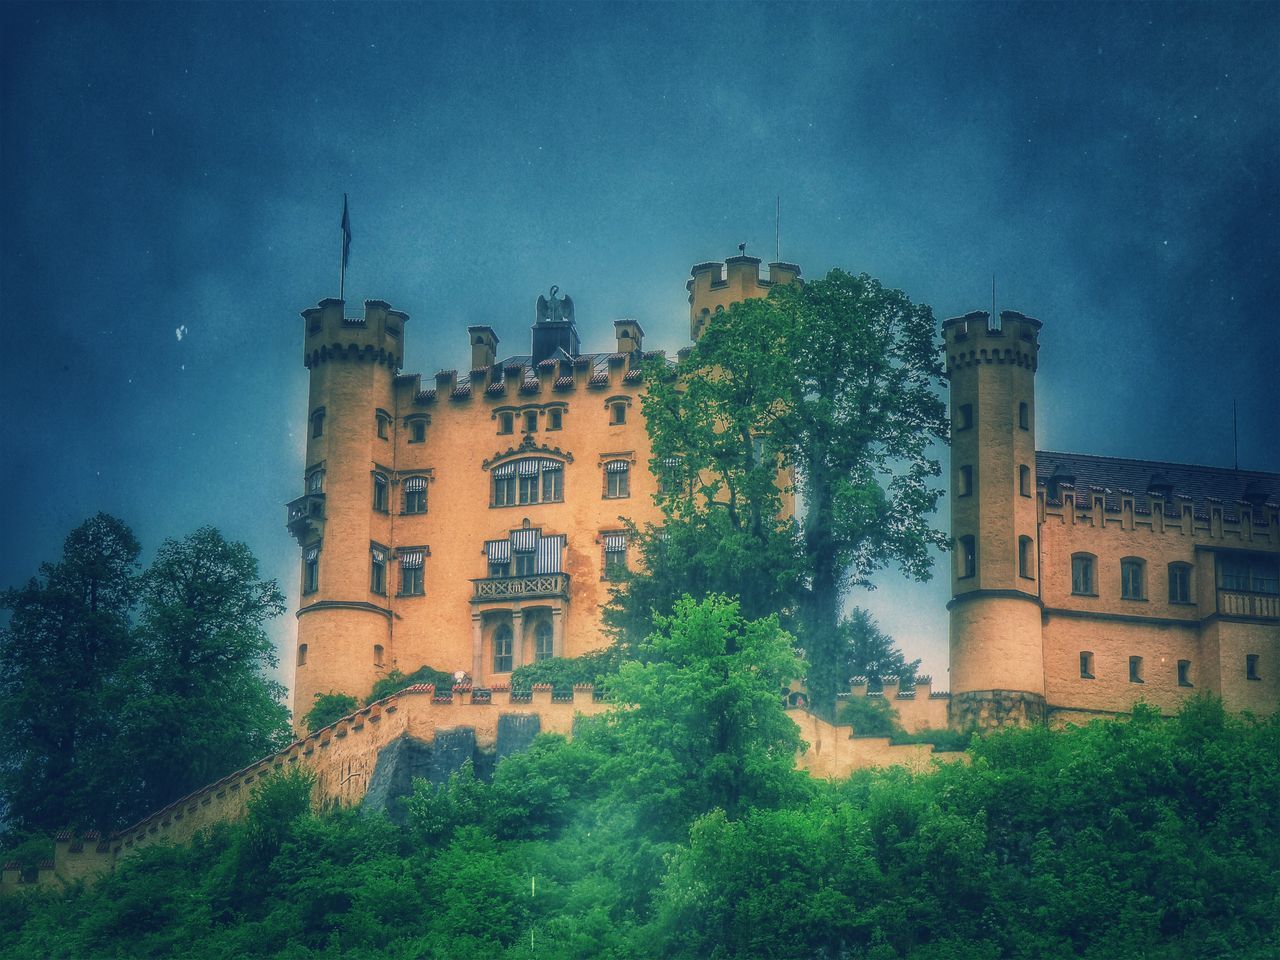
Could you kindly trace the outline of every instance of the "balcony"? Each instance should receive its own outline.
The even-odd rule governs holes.
[[[290,532],[301,545],[313,538],[313,533],[319,528],[319,524],[324,518],[324,493],[307,494],[287,503],[287,526]]]
[[[1219,589],[1218,594],[1218,611],[1220,615],[1230,617],[1243,617],[1273,619],[1280,619],[1280,594],[1265,593]]]
[[[541,598],[557,598],[568,600],[570,575],[563,573],[552,573],[523,576],[487,578],[471,580],[474,585],[473,603],[492,601],[519,600]]]

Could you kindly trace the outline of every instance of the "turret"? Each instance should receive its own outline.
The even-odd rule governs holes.
[[[714,261],[695,264],[686,285],[689,294],[691,339],[697,340],[714,314],[730,308],[733,304],[750,298],[767,296],[769,291],[775,284],[790,283],[799,279],[801,270],[797,265],[783,262],[769,263],[767,278],[761,278],[759,268],[762,260],[744,254],[721,262]]]
[[[618,354],[634,353],[642,351],[644,332],[639,322],[633,319],[620,319],[614,321],[615,334]]]
[[[951,577],[950,640],[952,723],[958,726],[997,726],[1038,721],[1044,717],[1045,699],[1039,578],[1039,544],[1035,481],[1035,387],[1040,321],[1006,310],[995,324],[984,311],[947,320],[943,325],[952,419],[951,528],[954,546]]]
[[[342,300],[328,299],[303,312],[304,362],[310,371],[305,463],[302,496],[288,504],[288,527],[300,544],[301,595],[293,704],[295,725],[311,709],[315,693],[367,691],[389,661],[391,613],[385,596],[370,590],[370,556],[377,543],[385,543],[386,508],[377,509],[371,469],[378,462],[390,462],[397,424],[393,384],[403,360],[404,330],[408,317],[381,300],[366,300],[362,317],[346,317]]]
[[[471,370],[486,369],[493,366],[496,361],[499,339],[493,329],[488,326],[471,326],[467,327],[471,348]]]

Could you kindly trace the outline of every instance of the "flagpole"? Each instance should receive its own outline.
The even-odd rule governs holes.
[[[342,254],[340,260],[340,300],[345,300],[345,271],[347,256],[347,228],[348,219],[347,194],[344,192],[344,198],[343,217],[341,226],[342,246]]]

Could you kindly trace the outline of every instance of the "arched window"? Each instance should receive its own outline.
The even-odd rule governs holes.
[[[374,665],[381,668],[384,664],[384,647],[380,644],[375,644],[373,648],[374,660]]]
[[[389,439],[390,437],[392,419],[389,413],[382,409],[378,409],[375,414],[377,435],[379,439]]]
[[[1123,599],[1142,600],[1146,598],[1145,587],[1145,562],[1139,558],[1130,557],[1121,559],[1121,595]]]
[[[1021,496],[1028,497],[1032,497],[1031,476],[1030,467],[1024,464],[1019,466],[1019,492]]]
[[[511,626],[505,623],[499,625],[495,630],[493,637],[493,669],[495,673],[511,673],[513,662],[513,636]]]
[[[1018,555],[1019,575],[1024,578],[1034,579],[1034,543],[1031,537],[1020,536],[1018,546]]]
[[[308,645],[304,643],[298,646],[297,653],[297,666],[301,666],[306,664],[307,659]]]
[[[1082,553],[1072,555],[1072,593],[1077,595],[1096,596],[1096,590],[1095,567],[1096,559],[1092,554]]]
[[[553,656],[553,634],[551,624],[545,620],[539,622],[535,629],[535,660],[540,661]]]
[[[410,435],[408,442],[415,444],[424,443],[426,439],[426,428],[429,420],[424,416],[415,416],[417,417],[406,418],[406,425],[408,426]]]
[[[304,594],[312,593],[318,590],[318,577],[320,544],[315,544],[308,547],[304,553],[303,590]]]

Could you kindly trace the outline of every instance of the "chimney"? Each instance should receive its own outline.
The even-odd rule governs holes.
[[[614,321],[615,335],[617,342],[617,352],[625,354],[641,351],[644,332],[639,322],[633,319],[620,319]]]
[[[496,353],[499,340],[492,328],[488,326],[471,326],[467,328],[471,347],[471,370],[487,369],[493,366],[496,361]]]

